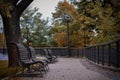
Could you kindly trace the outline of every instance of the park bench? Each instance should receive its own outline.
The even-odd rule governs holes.
[[[39,56],[36,56],[36,54],[35,49],[31,46],[28,47],[28,48],[30,55],[30,56],[32,60],[32,61],[37,62],[35,61],[40,62],[44,63],[43,64],[43,67],[45,71],[48,71],[49,69],[49,65],[48,67],[49,60],[47,58]]]
[[[30,57],[28,55],[28,49],[21,43],[11,43],[11,44],[16,46],[18,54],[19,61],[22,68],[22,74],[23,74],[25,69],[28,69],[26,70],[30,73],[29,74],[33,72],[34,70],[34,72],[37,71],[42,75],[41,68],[41,66],[45,63],[38,61],[34,61],[30,60]]]
[[[53,54],[51,50],[49,49],[44,49],[44,52],[47,59],[50,60],[51,64],[53,62],[57,62],[58,61],[58,57],[54,55]]]

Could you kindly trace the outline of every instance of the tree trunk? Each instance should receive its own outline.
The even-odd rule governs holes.
[[[3,0],[2,2],[4,3],[0,4],[0,13],[2,17],[4,26],[4,30],[6,41],[6,42],[8,53],[9,66],[8,64],[9,67],[15,66],[19,64],[18,57],[18,55],[16,51],[16,47],[12,45],[9,44],[13,42],[17,43],[21,43],[22,42],[21,35],[20,26],[19,24],[20,20],[20,16],[22,13],[29,5],[33,0]]]
[[[11,11],[11,17],[5,16],[7,15],[2,15],[3,20],[4,28],[5,35],[7,48],[8,51],[9,65],[7,66],[11,67],[15,66],[19,64],[18,57],[18,55],[16,51],[16,47],[10,44],[10,43],[15,42],[16,43],[20,43],[21,41],[21,32],[20,31],[19,20],[20,22],[19,18],[18,18],[16,13],[14,9],[12,13]]]

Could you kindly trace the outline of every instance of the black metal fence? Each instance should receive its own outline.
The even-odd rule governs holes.
[[[96,63],[109,66],[113,66],[117,68],[120,68],[120,39],[116,39],[118,40],[114,40],[114,41],[103,44],[98,45],[84,48],[83,49],[77,48],[70,48],[70,53],[71,57],[83,57],[83,56]],[[45,47],[51,49],[53,54],[60,56],[68,56],[67,48],[65,47],[57,47],[59,48],[53,47]],[[46,48],[35,48],[37,54],[44,55],[44,51],[45,50],[42,50]],[[2,48],[0,51],[1,52],[3,52]]]
[[[96,46],[86,47],[84,50],[84,56],[90,60],[96,63],[109,66],[113,66],[117,68],[120,68],[120,39],[116,39],[118,40],[114,40],[114,41],[103,44],[97,45]]]
[[[68,51],[66,50],[69,50],[65,47],[45,47],[47,48],[46,49],[51,49],[51,50],[54,55],[63,56],[68,56]],[[71,57],[82,57],[83,55],[83,50],[78,48],[70,48],[70,53]],[[36,48],[34,49],[36,49],[36,53],[39,54],[44,55],[44,50],[42,49],[44,49],[46,48]]]

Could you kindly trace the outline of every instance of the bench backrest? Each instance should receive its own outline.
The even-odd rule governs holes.
[[[18,54],[19,59],[21,63],[26,63],[30,62],[28,54],[28,50],[27,49],[23,44],[19,43],[13,43],[16,45]]]
[[[36,54],[35,49],[31,46],[29,46],[30,55],[32,56],[29,56],[33,59],[37,58],[36,57]]]
[[[51,56],[49,57],[53,56],[52,53],[53,52],[49,49],[44,49],[45,55],[47,56]]]

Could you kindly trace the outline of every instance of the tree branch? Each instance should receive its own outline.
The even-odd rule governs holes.
[[[30,4],[33,0],[22,0],[16,7],[18,18],[22,13]]]
[[[19,0],[4,0],[4,2],[9,2],[13,5],[16,6],[16,5]]]
[[[14,3],[17,4],[19,0],[14,0]]]

